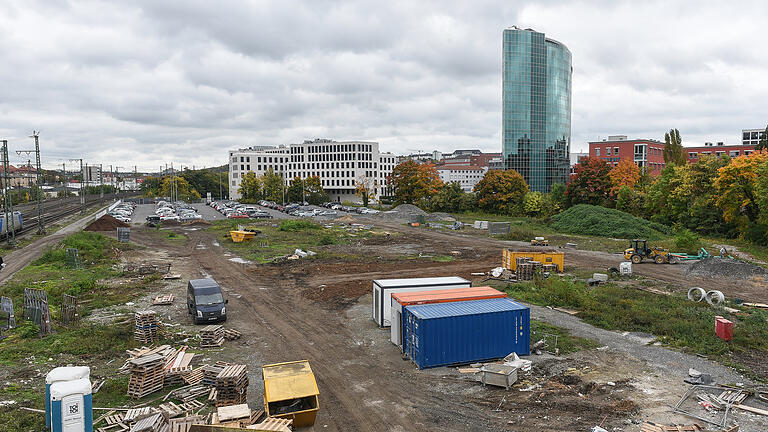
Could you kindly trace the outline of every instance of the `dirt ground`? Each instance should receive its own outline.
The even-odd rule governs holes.
[[[361,241],[353,245],[333,246],[356,258],[343,261],[327,259],[298,260],[260,265],[237,263],[212,234],[202,229],[183,227],[172,228],[189,238],[186,242],[172,241],[134,228],[131,240],[146,247],[125,258],[168,260],[173,263],[172,272],[182,274],[182,280],[165,282],[156,294],[174,293],[178,300],[171,306],[158,307],[163,321],[178,325],[180,330],[194,334],[196,327],[191,325],[184,306],[185,283],[190,278],[212,276],[222,285],[229,300],[227,325],[244,333],[242,340],[226,343],[223,349],[207,351],[206,359],[245,362],[249,368],[249,401],[254,408],[262,405],[261,364],[304,359],[310,360],[321,392],[317,424],[308,430],[359,431],[412,431],[435,430],[456,431],[584,431],[604,420],[606,430],[638,430],[637,421],[652,418],[674,421],[688,420],[658,413],[667,409],[684,390],[681,383],[653,373],[642,360],[614,352],[591,350],[559,358],[531,356],[535,366],[529,374],[522,374],[516,387],[508,391],[475,383],[454,368],[438,368],[420,371],[389,342],[389,332],[378,328],[370,318],[372,279],[383,278],[456,275],[472,279],[471,273],[487,271],[500,263],[500,248],[516,244],[452,232],[438,232],[392,224],[386,227],[403,235]],[[616,266],[622,259],[614,254],[566,250],[566,265],[596,270]],[[710,286],[699,280],[684,278],[681,267],[645,265],[635,266],[640,274],[653,275],[661,284]],[[429,256],[452,256],[451,262],[434,262]],[[403,259],[403,254],[420,254],[426,258]],[[744,290],[719,280],[719,287]],[[150,296],[136,301],[147,303]]]

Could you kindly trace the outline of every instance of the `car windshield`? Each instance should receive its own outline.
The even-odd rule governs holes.
[[[195,297],[197,305],[212,305],[219,304],[223,303],[223,297],[221,293],[198,293]]]

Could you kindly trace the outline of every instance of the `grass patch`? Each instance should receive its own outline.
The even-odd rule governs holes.
[[[556,278],[550,278],[531,282],[507,285],[506,291],[511,297],[543,306],[564,307],[580,311],[579,316],[587,322],[603,329],[642,332],[653,334],[666,345],[707,355],[724,356],[731,352],[745,352],[751,350],[768,351],[768,328],[765,324],[768,317],[768,312],[760,310],[752,311],[746,316],[734,316],[723,309],[689,301],[681,296],[664,296],[609,284],[591,288],[584,283]],[[714,329],[715,314],[735,321],[737,330],[732,341],[728,343],[715,336]]]
[[[541,339],[546,339],[550,345],[547,349],[552,351],[554,347],[554,336],[557,340],[556,346],[561,356],[567,354],[587,349],[597,348],[599,345],[596,341],[589,339],[571,335],[569,331],[560,327],[536,320],[531,320],[531,345]]]
[[[361,239],[387,235],[386,234],[368,230],[349,232],[341,226],[329,225],[322,225],[313,221],[297,219],[298,220],[286,220],[279,223],[268,221],[253,221],[247,225],[249,229],[253,229],[259,231],[251,242],[233,243],[229,231],[237,228],[242,222],[230,220],[217,221],[208,229],[216,233],[221,245],[241,257],[259,263],[271,262],[274,258],[292,254],[295,249],[310,250],[318,254],[311,258],[337,258],[341,252],[333,246],[353,243]]]
[[[651,240],[658,240],[672,234],[672,230],[667,226],[636,217],[631,214],[608,208],[583,204],[579,204],[553,217],[551,226],[558,231],[570,233],[627,239],[640,238]]]

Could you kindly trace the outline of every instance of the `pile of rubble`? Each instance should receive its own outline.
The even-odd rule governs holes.
[[[755,277],[763,277],[768,279],[768,272],[765,268],[745,262],[733,259],[714,257],[697,261],[686,268],[685,271],[686,276],[711,277],[722,277],[738,279],[747,279]]]

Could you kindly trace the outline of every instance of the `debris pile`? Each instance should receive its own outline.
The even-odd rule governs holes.
[[[84,228],[85,231],[102,232],[106,231],[113,232],[118,228],[125,228],[130,227],[130,225],[119,220],[110,215],[105,214]]]
[[[155,311],[137,311],[135,314],[135,320],[134,339],[139,342],[150,344],[158,340],[158,333],[159,323],[157,319]]]
[[[756,276],[760,276],[768,278],[768,271],[762,267],[748,263],[732,259],[725,259],[717,257],[713,257],[697,261],[686,268],[685,271],[686,276],[711,277],[722,277],[740,279],[748,279]]]
[[[453,216],[447,213],[441,212],[430,213],[425,215],[425,220],[428,222],[454,222],[457,220]]]

